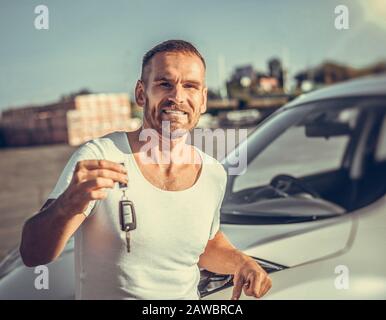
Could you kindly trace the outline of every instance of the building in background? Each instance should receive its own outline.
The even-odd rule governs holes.
[[[141,123],[140,119],[131,117],[131,105],[128,94],[124,93],[105,93],[91,94],[82,90],[82,92],[63,97],[56,103],[40,106],[31,106],[20,108],[7,110],[2,113],[0,124],[2,135],[3,145],[8,146],[23,146],[47,144],[64,143],[75,146],[79,145],[87,141],[114,131],[128,131],[133,130],[139,127]]]
[[[304,92],[308,91],[339,82],[345,81],[350,79],[373,74],[377,74],[386,72],[386,62],[379,62],[368,67],[359,69],[330,61],[327,61],[315,67],[307,69],[295,75],[298,90]]]
[[[258,86],[257,90],[260,94],[276,92],[281,88],[280,85],[279,81],[276,77],[268,76],[263,74],[258,76]]]
[[[281,60],[277,58],[273,58],[268,61],[269,73],[270,78],[275,79],[277,82],[277,88],[284,88],[284,71],[282,65]]]
[[[272,58],[267,62],[268,72],[263,72],[255,70],[252,65],[246,65],[235,68],[227,84],[228,97],[232,98],[247,101],[247,100],[261,96],[272,95],[280,95],[284,94],[285,71],[284,70],[280,59],[276,58]]]

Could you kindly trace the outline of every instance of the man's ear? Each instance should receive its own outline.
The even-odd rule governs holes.
[[[136,84],[135,91],[135,97],[137,105],[141,107],[144,107],[146,102],[144,84],[142,80],[138,80]]]
[[[202,114],[206,112],[207,108],[207,92],[208,90],[206,86],[203,90],[203,104],[201,105],[200,112]]]

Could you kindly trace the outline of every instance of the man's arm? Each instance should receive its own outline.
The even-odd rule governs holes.
[[[52,261],[60,255],[69,239],[79,227],[86,217],[83,213],[88,207],[90,201],[103,199],[107,197],[107,192],[103,190],[106,188],[113,188],[115,182],[128,183],[124,167],[116,163],[105,160],[84,160],[77,162],[71,182],[67,188],[56,200],[50,199],[43,207],[39,213],[27,220],[23,228],[20,249],[20,253],[23,261],[26,266],[31,267],[48,263]]]
[[[60,197],[57,199],[49,199],[38,213],[25,222],[22,233],[22,238],[20,246],[20,254],[25,265],[29,267],[46,264],[52,261],[60,255],[69,239],[81,224],[87,216],[80,214],[73,214],[70,209],[63,203],[63,199]]]
[[[271,287],[272,283],[266,272],[251,258],[240,251],[233,246],[222,232],[218,231],[213,239],[209,240],[204,252],[199,259],[198,266],[215,273],[226,274],[230,274],[234,275],[234,287],[232,299],[237,299],[240,297],[242,289],[244,289],[244,293],[249,296],[253,296],[258,298],[263,296]]]

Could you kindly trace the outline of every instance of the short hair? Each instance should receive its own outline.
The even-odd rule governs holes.
[[[167,40],[157,45],[144,54],[142,61],[141,80],[144,81],[144,76],[145,72],[144,71],[146,67],[150,62],[153,57],[158,53],[169,52],[178,52],[195,55],[200,58],[204,66],[204,69],[206,69],[206,65],[205,61],[203,57],[193,44],[189,42],[182,40]]]

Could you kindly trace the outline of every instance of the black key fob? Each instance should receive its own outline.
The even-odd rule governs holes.
[[[132,230],[136,229],[136,217],[134,205],[132,201],[128,200],[121,200],[119,203],[120,220],[121,228],[122,231]]]

